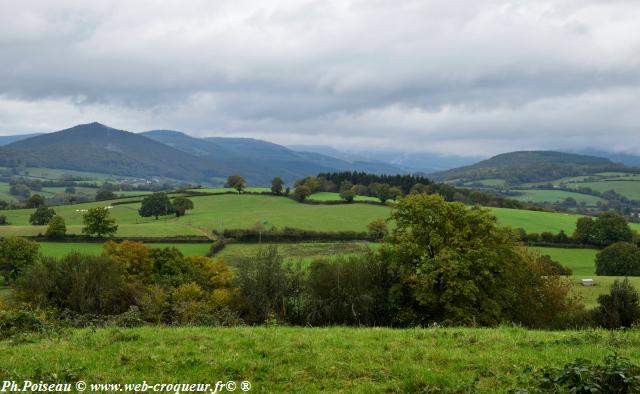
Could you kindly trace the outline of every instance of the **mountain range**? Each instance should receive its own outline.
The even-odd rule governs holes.
[[[107,173],[119,175],[146,177],[161,176],[180,180],[215,184],[220,182],[229,175],[242,174],[252,185],[267,185],[273,177],[279,176],[288,183],[305,176],[325,172],[355,170],[373,173],[404,173],[401,169],[388,164],[362,161],[351,162],[312,152],[297,152],[282,146],[265,141],[246,138],[225,138],[221,137],[195,138],[181,132],[169,130],[155,130],[138,134],[109,127],[99,123],[90,123],[51,133],[29,136],[16,136],[0,149],[0,165],[7,166],[21,165]]]

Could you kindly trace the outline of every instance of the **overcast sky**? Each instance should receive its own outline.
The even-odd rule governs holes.
[[[484,155],[519,149],[576,149],[586,147],[640,153],[640,0],[474,1],[338,0],[334,1],[272,0],[87,1],[1,0],[0,5],[0,135],[57,130],[94,120],[124,130],[175,129],[197,136],[228,135],[258,137],[285,144],[324,144],[339,147],[385,148],[466,155]]]

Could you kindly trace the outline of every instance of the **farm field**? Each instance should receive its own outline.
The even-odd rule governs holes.
[[[187,189],[190,191],[205,193],[217,193],[232,192],[236,192],[236,190],[232,188],[226,188],[222,187],[220,188],[201,188]],[[265,187],[248,187],[243,190],[250,192],[257,193],[264,192],[270,192],[272,189]]]
[[[512,389],[526,388],[533,372],[544,367],[560,367],[580,357],[598,362],[614,351],[636,363],[640,362],[640,353],[635,351],[640,345],[640,332],[592,330],[578,331],[540,331],[509,327],[489,329],[457,328],[427,328],[405,329],[375,328],[349,328],[237,327],[233,328],[144,327],[131,329],[74,329],[50,339],[44,338],[18,342],[0,341],[0,370],[11,371],[7,378],[21,380],[54,373],[72,373],[88,383],[136,383],[146,381],[151,384],[172,382],[211,383],[221,380],[249,381],[254,392],[429,392],[449,387],[461,392],[475,381],[476,389],[483,393],[505,392]]]
[[[103,243],[83,243],[61,242],[40,242],[40,250],[43,255],[47,256],[60,258],[69,253],[74,251],[86,254],[99,255],[102,251],[103,247]],[[157,248],[174,247],[181,251],[186,256],[203,256],[209,251],[210,245],[209,243],[195,243],[191,244],[183,243],[150,243],[145,245],[151,248]]]
[[[201,236],[210,234],[213,229],[220,230],[224,228],[251,228],[257,223],[267,222],[266,227],[274,226],[281,228],[286,226],[321,231],[338,231],[342,230],[365,231],[368,223],[375,219],[388,218],[391,208],[379,205],[359,204],[321,205],[301,204],[288,198],[265,195],[230,195],[200,196],[190,197],[196,206],[194,210],[179,218],[170,215],[156,220],[152,218],[142,218],[138,215],[139,203],[112,205],[111,212],[119,226],[117,235],[123,237],[147,236],[152,237],[190,235]],[[567,234],[572,234],[578,215],[499,208],[491,208],[501,225],[524,228],[527,232],[541,232],[548,231],[556,233],[563,229]],[[45,226],[30,226],[28,220],[33,210],[22,209],[2,211],[11,225],[0,227],[0,236],[32,236],[45,232]],[[54,207],[57,213],[64,217],[70,234],[80,234],[82,227],[82,211],[89,208],[109,206],[114,201],[104,201]],[[640,230],[640,224],[631,224],[632,228]],[[118,200],[119,204],[126,200]]]
[[[260,249],[274,245],[278,248],[278,253],[282,255],[286,261],[295,262],[300,260],[304,266],[308,264],[317,258],[335,258],[339,256],[343,256],[367,252],[370,247],[374,247],[378,244],[374,244],[363,242],[309,242],[307,243],[263,244],[232,244],[228,245],[221,251],[214,256],[222,258],[229,264],[233,265],[243,258],[255,256]]]
[[[616,279],[623,281],[624,277],[604,276],[584,275],[584,276],[576,275],[569,277],[573,283],[573,289],[575,293],[582,297],[583,302],[586,308],[590,309],[597,306],[597,299],[599,295],[609,293],[610,287]],[[629,277],[629,280],[634,287],[640,291],[640,277]],[[591,278],[594,282],[594,286],[584,286],[580,284],[580,279]]]
[[[572,269],[574,275],[595,275],[595,257],[599,250],[593,249],[556,248],[550,247],[533,247],[530,249],[538,250],[543,255],[549,255],[554,260],[559,262],[563,265]]]
[[[567,186],[572,188],[583,187],[588,187],[596,191],[603,192],[613,190],[629,199],[636,200],[640,200],[640,181],[636,180],[613,180],[612,181],[586,182],[568,184]]]
[[[523,195],[515,196],[511,196],[510,198],[524,202],[541,203],[552,203],[561,202],[570,197],[575,199],[579,203],[584,203],[588,206],[596,206],[598,202],[605,202],[605,200],[598,197],[580,193],[575,193],[559,190],[551,190],[530,189],[526,190],[513,190],[515,191],[524,193]]]

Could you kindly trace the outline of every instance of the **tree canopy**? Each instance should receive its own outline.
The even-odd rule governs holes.
[[[173,206],[169,198],[166,193],[162,192],[158,192],[150,195],[144,198],[141,204],[141,206],[138,212],[141,217],[155,217],[156,221],[161,215],[167,215],[173,212]]]
[[[89,236],[96,235],[97,237],[108,236],[112,236],[117,232],[118,226],[116,223],[115,219],[111,218],[109,209],[105,207],[96,207],[88,210],[88,212],[83,215],[83,220],[84,226],[82,230],[82,233]]]

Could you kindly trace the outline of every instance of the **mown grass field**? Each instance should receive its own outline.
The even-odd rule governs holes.
[[[376,328],[294,328],[288,327],[178,328],[143,327],[131,329],[72,330],[57,337],[14,342],[0,341],[0,368],[4,379],[21,380],[54,373],[61,375],[71,372],[86,383],[173,383],[214,383],[219,380],[249,381],[253,392],[277,392],[406,393],[439,391],[446,387],[464,392],[465,386],[474,385],[480,393],[494,393],[527,387],[534,372],[548,366],[561,367],[577,358],[583,358],[599,362],[607,355],[615,352],[639,364],[640,331],[606,331],[600,330],[547,332],[504,327],[492,329],[442,328],[400,329]]]
[[[595,261],[596,255],[599,251],[595,249],[581,249],[565,248],[543,247],[534,247],[531,249],[538,250],[543,255],[549,255],[554,260],[559,262],[563,265],[572,269],[574,275],[595,275]]]
[[[624,277],[602,276],[587,275],[583,276],[577,275],[579,276],[571,276],[570,278],[573,284],[573,289],[575,293],[581,296],[584,304],[587,309],[590,309],[597,306],[597,299],[599,295],[609,293],[610,287],[615,280],[624,280]],[[628,279],[634,287],[640,291],[640,277],[629,277]],[[580,279],[591,278],[594,282],[594,286],[584,286],[580,284]]]
[[[522,195],[509,197],[523,202],[540,203],[552,203],[561,202],[570,197],[575,199],[579,203],[585,202],[584,203],[589,206],[596,206],[598,202],[604,202],[606,201],[598,197],[585,194],[569,192],[560,190],[551,190],[529,189],[525,190],[515,190],[523,193]]]
[[[103,249],[103,243],[82,243],[60,242],[39,242],[41,253],[46,256],[57,257],[57,258],[62,257],[72,252],[79,252],[85,254],[100,255]],[[195,243],[191,244],[181,243],[150,243],[145,245],[151,248],[157,248],[174,247],[181,251],[186,256],[204,256],[209,250],[211,244],[205,243]]]

